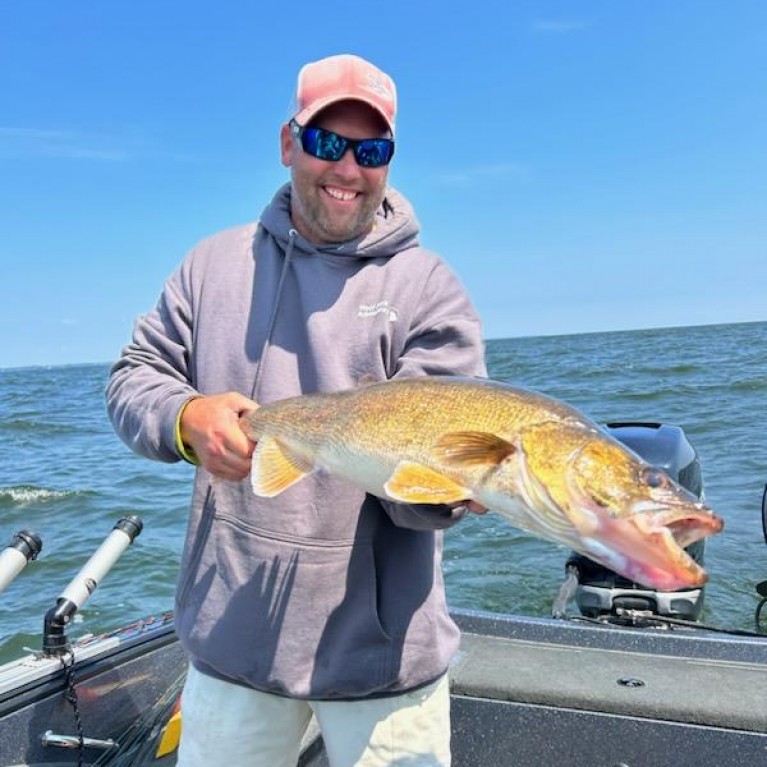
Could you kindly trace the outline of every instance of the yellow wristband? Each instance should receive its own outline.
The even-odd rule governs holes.
[[[189,463],[198,466],[200,462],[193,449],[184,443],[181,434],[181,420],[186,408],[196,397],[192,397],[183,404],[180,409],[176,419],[174,432],[175,446],[178,452],[183,459]]]

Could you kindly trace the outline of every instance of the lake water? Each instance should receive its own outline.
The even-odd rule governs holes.
[[[112,629],[130,620],[171,608],[187,513],[193,468],[185,464],[163,465],[133,455],[114,435],[105,412],[103,395],[108,364],[0,369],[0,543],[6,543],[19,528],[31,528],[43,538],[43,552],[0,596],[0,663],[17,656],[27,647],[39,650],[44,614],[122,515],[140,514],[145,529],[82,609],[69,636]],[[760,505],[767,474],[767,323],[741,324],[496,340],[486,343],[491,377],[544,392],[572,404],[597,421],[638,420],[658,421],[682,426],[701,457],[707,502],[726,522],[726,532],[707,541],[706,568],[710,576],[703,620],[716,625],[752,630],[757,597],[753,586],[767,577],[767,548],[762,534]],[[449,602],[456,607],[547,616],[562,579],[568,551],[512,528],[498,516],[470,517],[446,534],[445,571]]]

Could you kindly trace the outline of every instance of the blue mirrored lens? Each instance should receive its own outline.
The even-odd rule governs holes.
[[[331,161],[336,161],[340,160],[348,145],[348,141],[338,134],[320,129],[312,128],[306,128],[303,133],[304,149],[311,154],[320,159]]]
[[[340,160],[347,149],[352,146],[357,163],[361,166],[371,168],[380,167],[389,163],[394,152],[394,142],[389,139],[374,139],[352,140],[330,131],[318,128],[306,127],[300,129],[301,143],[304,151],[319,159],[335,162]]]
[[[365,167],[379,167],[385,165],[390,161],[393,151],[393,142],[387,139],[370,139],[359,141],[355,147],[355,156],[359,165]]]

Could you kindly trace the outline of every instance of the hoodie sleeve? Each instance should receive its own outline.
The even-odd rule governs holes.
[[[454,375],[478,377],[487,377],[481,321],[465,290],[453,272],[441,261],[437,261],[429,274],[408,334],[405,347],[396,366],[395,378],[406,378],[427,375]]]
[[[118,435],[133,451],[148,458],[168,462],[180,460],[175,438],[176,418],[183,404],[197,394],[192,384],[192,375],[189,365],[193,332],[189,258],[167,281],[155,309],[137,319],[130,344],[123,349],[120,357],[111,369],[106,389],[107,412]]]
[[[403,353],[398,361],[395,378],[407,378],[428,375],[455,375],[477,377],[487,376],[480,318],[456,275],[441,261],[437,261],[430,273]],[[466,515],[467,507],[426,504],[410,505],[382,500],[384,507],[394,523],[399,526],[414,529],[443,529],[452,526]]]

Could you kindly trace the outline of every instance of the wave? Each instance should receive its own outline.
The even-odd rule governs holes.
[[[58,501],[63,499],[85,494],[88,491],[61,490],[27,485],[0,487],[0,508],[7,507],[27,506],[33,504]]]

